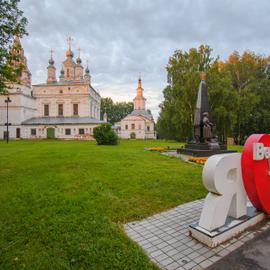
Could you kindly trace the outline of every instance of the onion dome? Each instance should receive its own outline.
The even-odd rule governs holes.
[[[71,57],[71,59],[74,55],[72,51],[70,50],[72,49],[70,49],[66,51],[66,57]]]
[[[54,65],[54,61],[51,57],[49,60],[49,65]]]
[[[64,75],[64,71],[63,66],[60,72],[61,75]]]
[[[76,60],[77,64],[81,64],[82,62],[81,58],[79,56]]]
[[[88,67],[88,65],[86,69],[85,68],[85,73],[88,74],[90,73],[90,71]]]

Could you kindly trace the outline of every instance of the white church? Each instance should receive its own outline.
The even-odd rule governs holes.
[[[14,139],[18,138],[31,139],[53,138],[68,139],[92,139],[93,129],[101,123],[100,116],[100,109],[101,99],[100,95],[92,86],[90,72],[88,66],[84,69],[82,66],[82,61],[79,56],[74,62],[74,57],[69,41],[69,47],[66,53],[66,58],[63,62],[62,68],[59,79],[56,78],[56,69],[54,65],[54,61],[51,55],[47,69],[47,80],[44,84],[31,85],[31,74],[27,66],[27,61],[24,55],[24,51],[21,45],[19,38],[15,37],[12,49],[12,53],[16,53],[21,62],[16,64],[24,64],[24,69],[18,79],[18,83],[11,85],[7,95],[0,95],[0,139],[5,139],[7,135],[7,129],[6,124],[9,123],[9,138]],[[11,102],[8,103],[9,109],[7,120],[7,97]]]
[[[142,81],[140,76],[138,80],[138,85],[136,91],[136,97],[133,99],[134,109],[130,114],[123,118],[120,122],[116,123],[115,127],[117,131],[118,137],[125,139],[156,139],[155,124],[153,117],[150,111],[146,109],[146,99],[143,95],[144,90],[142,87]]]

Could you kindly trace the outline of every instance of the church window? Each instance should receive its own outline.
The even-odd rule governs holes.
[[[78,104],[73,104],[73,115],[76,116],[78,115]]]
[[[65,135],[71,135],[71,129],[67,128],[69,129],[65,129]]]
[[[63,116],[63,104],[58,104],[58,116]]]
[[[128,130],[128,125],[125,125],[125,129]]]
[[[67,69],[67,77],[69,77],[69,69]]]
[[[35,136],[36,134],[36,129],[31,129],[31,135]]]
[[[63,90],[60,90],[59,93],[62,94],[63,92]]]
[[[131,127],[132,130],[136,129],[135,128],[135,124],[132,124]]]
[[[79,134],[82,135],[84,134],[84,129],[82,128],[79,129]]]
[[[150,126],[147,126],[147,131],[150,131]]]
[[[141,129],[141,124],[139,124],[139,129]]]
[[[49,116],[49,104],[44,104],[44,116]]]

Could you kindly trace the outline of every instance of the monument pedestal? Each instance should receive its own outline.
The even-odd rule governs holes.
[[[197,157],[208,157],[217,154],[231,153],[235,153],[236,151],[231,150],[227,150],[227,145],[219,143],[187,143],[183,148],[177,149],[177,153],[181,154],[186,155]]]
[[[189,232],[192,237],[209,247],[215,247],[227,241],[249,228],[257,224],[266,218],[266,215],[262,212],[257,211],[253,206],[249,203],[247,210],[247,215],[239,219],[235,219],[231,217],[228,217],[224,226],[212,231],[208,231],[199,226],[198,223],[193,223],[195,224],[190,225]]]

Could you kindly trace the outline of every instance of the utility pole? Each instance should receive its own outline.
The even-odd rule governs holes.
[[[6,140],[8,144],[9,141],[9,127],[11,124],[10,122],[9,124],[8,114],[9,104],[11,101],[11,100],[8,96],[6,100],[5,101],[5,102],[7,105],[7,122],[5,124],[7,128],[6,131],[7,129],[6,133],[7,131]]]

